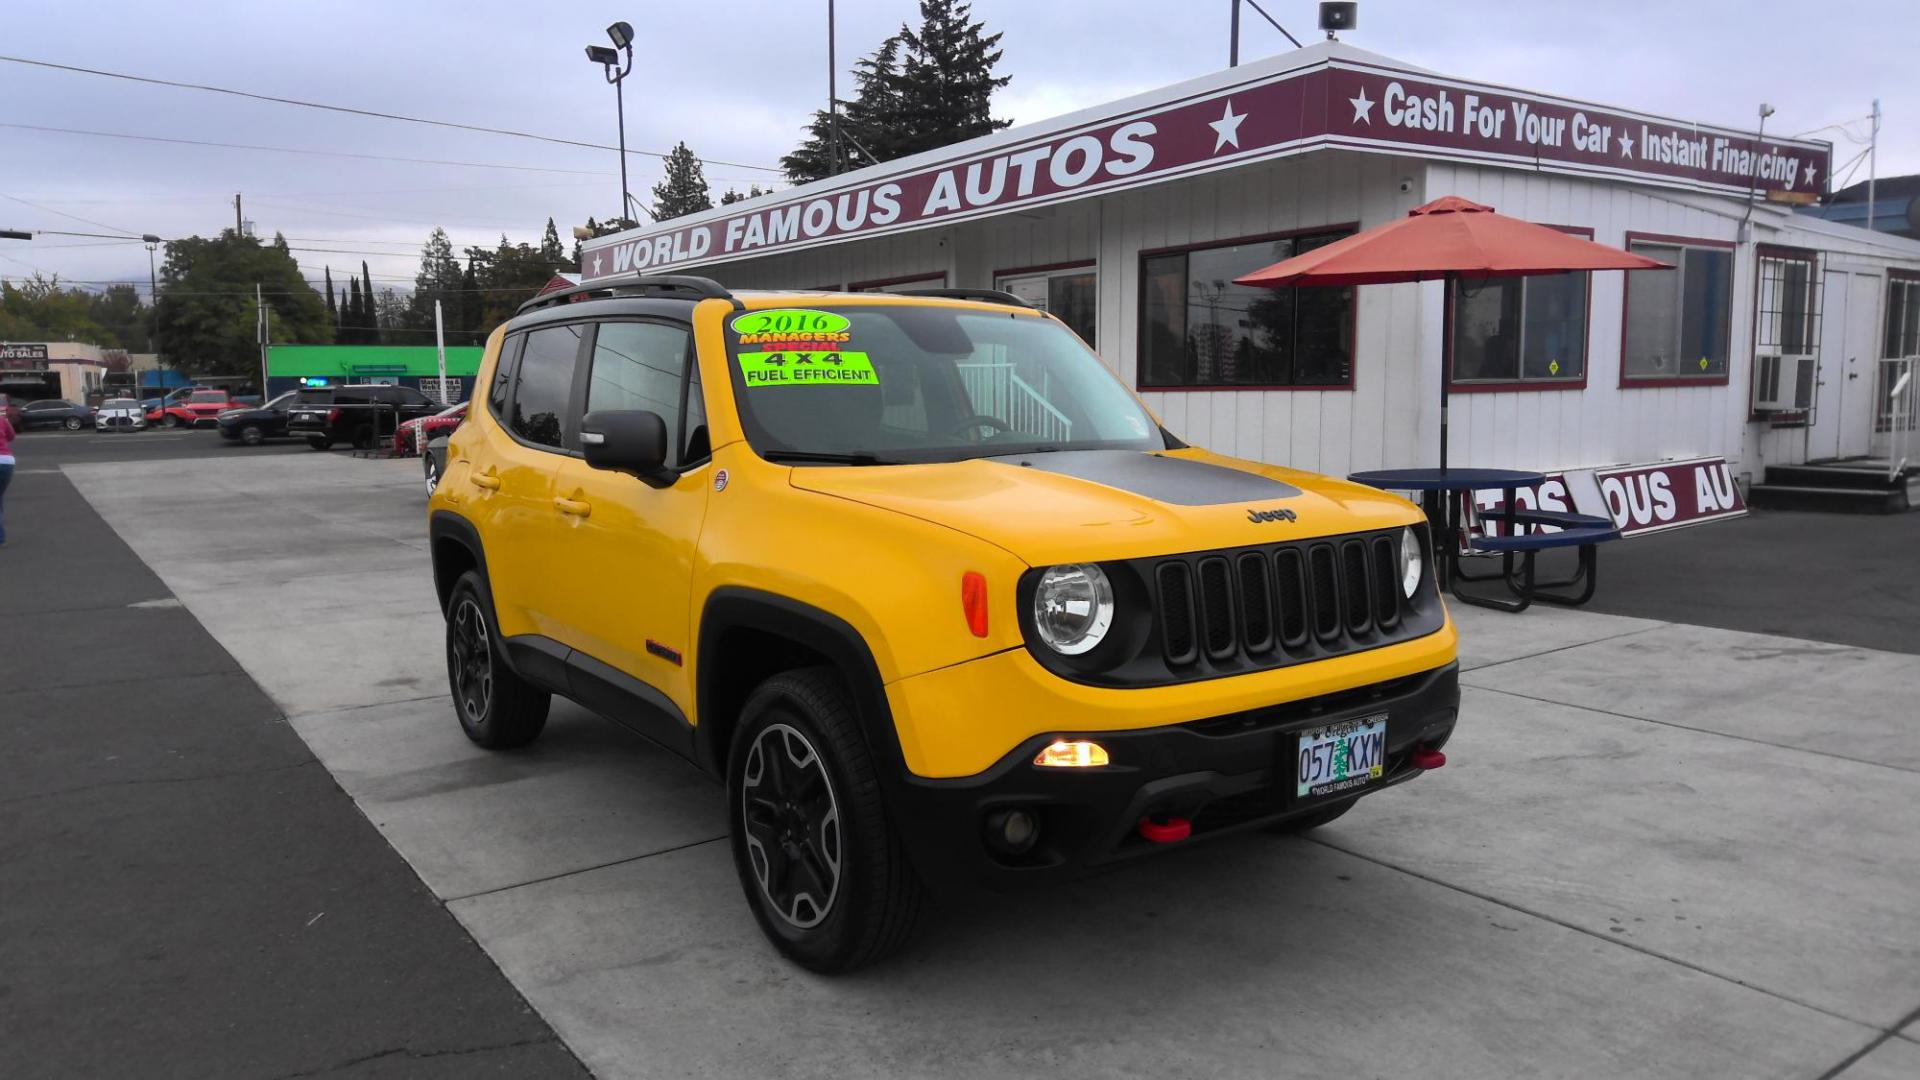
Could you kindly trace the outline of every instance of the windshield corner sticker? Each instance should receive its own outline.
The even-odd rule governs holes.
[[[848,350],[850,319],[838,313],[806,309],[770,309],[738,315],[728,325],[738,336],[741,349],[736,355],[747,388],[801,385],[878,385],[879,379],[866,352]]]

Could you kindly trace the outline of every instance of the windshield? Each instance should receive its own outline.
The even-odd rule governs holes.
[[[229,400],[228,395],[223,391],[202,391],[191,394],[187,401],[191,404],[224,404]]]
[[[129,399],[110,399],[103,403],[102,408],[111,409],[124,409],[137,407],[137,402]]]
[[[749,441],[764,456],[847,458],[849,464],[944,461],[1053,449],[1163,450],[1167,444],[1148,413],[1079,339],[1058,323],[1026,313],[1004,313],[930,305],[765,309],[731,317],[728,324],[739,410]]]

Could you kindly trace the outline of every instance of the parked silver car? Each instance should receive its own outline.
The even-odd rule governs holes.
[[[144,430],[147,426],[146,415],[139,402],[131,399],[120,398],[104,401],[94,415],[94,424],[97,432]]]

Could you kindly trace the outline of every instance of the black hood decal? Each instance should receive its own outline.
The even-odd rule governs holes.
[[[1097,483],[1171,505],[1198,506],[1271,501],[1296,497],[1302,492],[1296,487],[1253,473],[1187,459],[1126,450],[1079,450],[1003,456],[987,459],[1015,467],[1027,467]]]

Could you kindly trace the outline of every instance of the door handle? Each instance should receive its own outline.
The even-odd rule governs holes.
[[[590,516],[591,510],[591,504],[586,501],[555,497],[552,502],[561,513],[584,518]]]
[[[490,491],[500,489],[501,481],[497,475],[490,474],[470,474],[470,480],[477,487]]]

